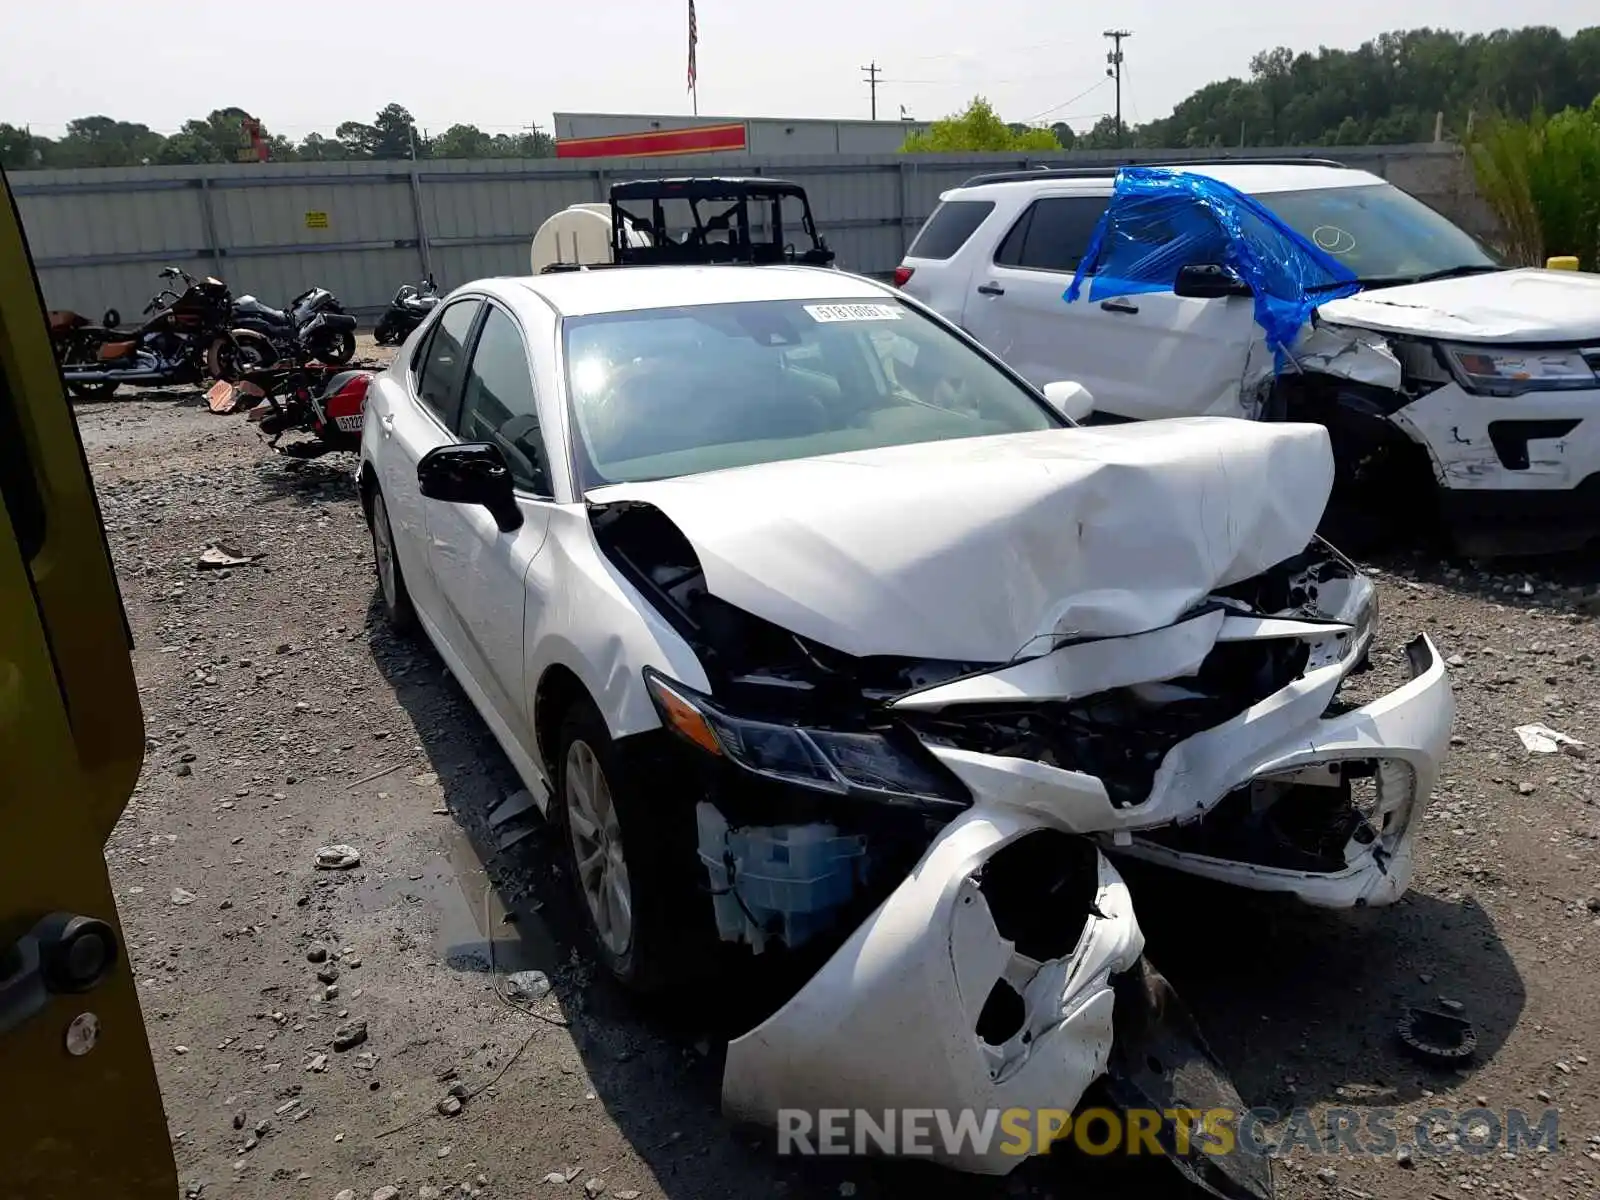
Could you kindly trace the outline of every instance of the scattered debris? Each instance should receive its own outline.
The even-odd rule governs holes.
[[[172,905],[185,906],[194,903],[197,898],[196,894],[181,887],[175,887],[171,889],[170,898]]]
[[[524,788],[517,791],[506,798],[490,812],[488,819],[491,828],[497,828],[506,823],[532,811],[536,805],[530,792]]]
[[[319,1053],[312,1058],[308,1063],[305,1069],[310,1072],[319,1073],[325,1072],[328,1064],[328,1055],[324,1053]]]
[[[514,1001],[532,1002],[540,999],[549,994],[552,988],[551,981],[543,971],[535,970],[527,970],[514,973],[506,977],[506,985],[508,998]]]
[[[306,953],[306,958],[309,963],[316,964],[324,963],[328,957],[328,949],[320,943],[313,943]]]
[[[316,851],[315,864],[318,869],[327,870],[345,870],[359,865],[361,860],[360,853],[355,847],[343,843],[321,847]]]
[[[222,543],[213,543],[202,552],[197,561],[197,567],[202,570],[214,570],[253,564],[258,556],[241,554]]]
[[[400,1190],[397,1186],[389,1185],[379,1189],[372,1194],[371,1200],[398,1200],[401,1194]]]
[[[317,980],[326,985],[336,984],[340,974],[338,968],[330,963],[319,969],[316,973]]]
[[[460,1099],[454,1096],[447,1096],[439,1101],[436,1108],[440,1115],[447,1117],[453,1117],[459,1114],[462,1110],[463,1105]]]
[[[1397,1165],[1405,1169],[1414,1169],[1415,1163],[1412,1148],[1406,1144],[1402,1144],[1395,1150],[1395,1157]]]
[[[568,1182],[566,1177],[563,1173],[557,1172],[550,1172],[544,1178],[543,1182],[550,1184],[555,1184],[564,1185]]]
[[[606,1185],[605,1181],[598,1177],[592,1177],[583,1184],[583,1190],[586,1196],[592,1200],[600,1195],[605,1191]]]
[[[365,1042],[368,1036],[368,1030],[366,1021],[354,1021],[337,1027],[333,1035],[332,1044],[336,1051],[346,1051]]]
[[[1449,1013],[1414,1007],[1409,1009],[1398,1024],[1397,1031],[1402,1041],[1412,1053],[1423,1060],[1441,1064],[1455,1064],[1470,1058],[1476,1049],[1478,1035],[1468,1021]]]
[[[1514,731],[1521,741],[1525,749],[1532,753],[1547,754],[1557,753],[1568,747],[1582,749],[1586,744],[1564,733],[1542,724],[1535,723],[1516,727]]]

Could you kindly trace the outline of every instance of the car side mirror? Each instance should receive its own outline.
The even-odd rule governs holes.
[[[416,469],[421,496],[447,503],[482,506],[490,512],[501,532],[510,532],[522,526],[522,515],[515,501],[512,477],[503,455],[497,447],[487,443],[468,443],[436,447],[422,458]]]
[[[1046,401],[1059,413],[1075,423],[1082,423],[1090,417],[1094,410],[1094,399],[1091,392],[1081,384],[1074,381],[1058,381],[1045,384],[1043,391]]]
[[[1177,296],[1201,299],[1212,299],[1253,295],[1253,289],[1238,276],[1231,268],[1221,264],[1200,263],[1180,266],[1173,290]]]

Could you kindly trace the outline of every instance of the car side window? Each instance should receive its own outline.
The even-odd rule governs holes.
[[[1075,272],[1088,249],[1095,229],[1109,202],[1109,197],[1099,196],[1042,197],[1033,203],[1003,240],[994,258],[997,264],[1029,269],[1066,273]]]
[[[490,305],[467,372],[458,433],[464,441],[493,443],[504,454],[516,488],[543,497],[553,496],[548,462],[539,419],[535,392],[521,329],[503,310]]]
[[[455,427],[455,411],[464,365],[464,347],[482,302],[475,299],[467,299],[452,304],[444,310],[423,352],[416,385],[417,396],[446,426]]]

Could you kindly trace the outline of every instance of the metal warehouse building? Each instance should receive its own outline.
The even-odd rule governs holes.
[[[838,120],[801,118],[575,113],[555,113],[553,121],[558,142],[713,127],[738,126],[744,130],[743,153],[760,156],[833,155],[884,155],[898,152],[908,133],[927,130],[929,122],[869,120]]]

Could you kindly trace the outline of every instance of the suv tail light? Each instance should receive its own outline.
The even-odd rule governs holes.
[[[893,274],[893,285],[897,288],[903,287],[912,277],[914,273],[914,268],[902,264],[896,267]]]

